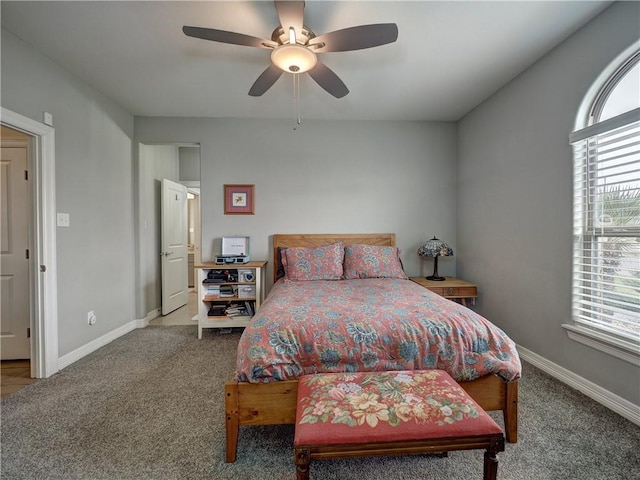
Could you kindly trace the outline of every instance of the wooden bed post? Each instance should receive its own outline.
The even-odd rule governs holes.
[[[506,383],[505,406],[504,404],[503,415],[504,423],[505,427],[506,439],[509,443],[517,443],[518,437],[518,392],[519,382]]]
[[[237,451],[237,446],[239,434],[239,421],[238,398],[238,383],[234,381],[230,381],[225,384],[225,407],[226,429],[226,463],[232,463],[236,461]]]

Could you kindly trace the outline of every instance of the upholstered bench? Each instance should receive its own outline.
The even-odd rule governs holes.
[[[497,453],[504,450],[504,435],[499,425],[443,370],[407,371],[304,375],[299,380],[294,444],[297,480],[308,480],[311,460],[365,456],[439,453],[458,450],[485,449],[484,462],[484,480],[496,480],[498,466]]]

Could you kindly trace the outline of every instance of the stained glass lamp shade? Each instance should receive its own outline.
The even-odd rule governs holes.
[[[420,256],[427,257],[434,257],[434,270],[432,275],[425,278],[429,280],[444,281],[445,277],[438,276],[438,257],[443,256],[453,256],[453,249],[445,242],[438,239],[434,236],[433,239],[428,240],[426,243],[419,247],[417,254]]]

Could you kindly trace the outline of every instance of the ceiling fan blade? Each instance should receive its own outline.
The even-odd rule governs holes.
[[[320,61],[318,61],[315,67],[307,72],[312,77],[315,82],[332,95],[337,98],[341,98],[348,94],[349,90],[339,77],[328,67]]]
[[[274,48],[278,45],[276,42],[247,35],[233,32],[207,28],[188,26],[183,26],[183,30],[184,34],[191,37],[213,41],[230,44],[263,48]]]
[[[350,51],[369,48],[387,44],[396,41],[398,36],[398,26],[394,23],[380,24],[362,25],[334,31],[315,37],[309,41],[309,45],[317,45],[320,47],[313,50],[317,53]]]
[[[277,67],[272,63],[258,78],[254,83],[251,88],[249,92],[249,96],[261,96],[279,79],[283,72],[280,68]]]
[[[296,35],[300,35],[303,25],[303,21],[304,1],[274,1],[281,25],[287,35],[290,27],[294,27]]]

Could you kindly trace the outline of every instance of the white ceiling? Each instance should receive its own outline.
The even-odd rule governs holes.
[[[305,24],[318,34],[361,24],[396,22],[400,31],[397,43],[359,51],[321,54],[322,61],[341,77],[351,92],[345,98],[336,99],[324,91],[306,74],[301,77],[301,112],[304,119],[458,120],[608,6],[610,1],[500,1],[308,1],[305,7]],[[269,50],[217,43],[184,36],[182,25],[203,26],[268,38],[279,23],[272,1],[245,2],[129,1],[19,2],[1,1],[2,26],[111,98],[134,115],[273,118],[292,118],[293,110],[291,75],[285,73],[263,97],[251,97],[247,94],[254,81],[270,63]]]

